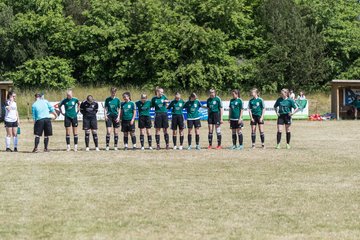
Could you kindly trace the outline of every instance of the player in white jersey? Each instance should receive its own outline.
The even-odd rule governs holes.
[[[17,152],[18,150],[18,139],[17,135],[18,131],[18,127],[20,123],[19,118],[16,101],[16,94],[13,92],[9,92],[5,104],[5,119],[4,117],[6,132],[6,136],[5,140],[6,146],[6,151],[9,152]],[[11,138],[13,138],[13,142],[14,150],[11,150],[10,146],[11,144]]]

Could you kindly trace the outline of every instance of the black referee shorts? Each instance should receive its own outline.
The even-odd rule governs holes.
[[[45,137],[50,136],[52,136],[52,126],[51,119],[49,118],[45,118],[43,119],[37,120],[34,125],[34,135],[38,136],[42,136],[44,132],[44,135]]]

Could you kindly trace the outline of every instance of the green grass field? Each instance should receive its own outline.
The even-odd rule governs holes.
[[[244,123],[245,147],[243,151],[218,150],[184,151],[155,151],[65,152],[65,135],[62,122],[54,125],[55,136],[51,137],[50,146],[53,152],[33,154],[27,153],[33,149],[32,123],[23,123],[20,144],[20,153],[0,153],[0,239],[360,239],[360,149],[359,139],[360,133],[359,122],[351,121],[318,122],[296,121],[293,126],[292,150],[275,150],[276,128],[275,122],[268,121],[265,126],[267,149],[249,149],[250,133],[248,122]],[[223,127],[224,146],[230,146],[231,137],[227,122]],[[206,147],[207,130],[202,127],[201,144]],[[104,124],[100,123],[101,128],[99,136],[104,147]],[[83,149],[83,133],[80,133],[80,145]],[[5,148],[2,141],[0,147]]]

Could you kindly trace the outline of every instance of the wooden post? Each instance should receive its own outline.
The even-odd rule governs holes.
[[[30,105],[28,101],[27,106],[27,118],[29,122],[30,120],[30,111],[29,108],[30,110]]]

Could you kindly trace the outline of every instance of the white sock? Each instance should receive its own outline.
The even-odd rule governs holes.
[[[14,148],[17,148],[18,144],[18,137],[17,136],[13,138],[14,144]]]
[[[6,137],[6,142],[5,140],[6,144],[6,148],[10,148],[11,138],[10,137]]]

